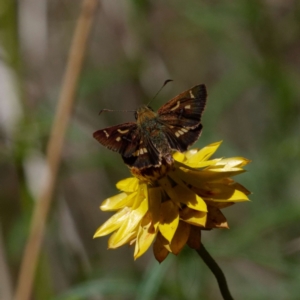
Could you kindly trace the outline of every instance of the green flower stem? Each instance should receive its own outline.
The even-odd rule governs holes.
[[[226,280],[225,276],[223,272],[216,262],[205,248],[203,244],[201,244],[200,250],[196,250],[205,263],[212,272],[216,278],[219,286],[219,288],[224,300],[233,300],[233,298],[230,293]]]

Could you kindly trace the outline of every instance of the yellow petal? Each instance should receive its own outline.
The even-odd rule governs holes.
[[[148,188],[148,212],[144,217],[139,228],[139,230],[136,242],[135,251],[134,255],[135,259],[141,256],[149,247],[156,235],[158,230],[158,226],[160,219],[160,212],[162,192],[161,187],[154,187],[152,188]]]
[[[207,171],[211,173],[216,173],[214,174],[221,173],[226,174],[227,177],[231,177],[243,173],[247,171],[239,167],[229,167],[225,166],[222,168],[212,166],[205,169],[205,171]],[[218,180],[220,178],[224,178],[224,176],[218,176],[220,177],[216,179]]]
[[[176,161],[183,162],[185,158],[185,155],[184,154],[179,152],[175,152],[173,155],[173,157]]]
[[[201,188],[192,188],[194,192],[201,196],[206,201],[218,201],[222,202],[225,201],[234,202],[238,202],[249,201],[248,197],[247,196],[244,192],[239,190],[235,188],[237,186],[233,185],[226,185],[221,183],[217,183],[211,182],[213,183],[206,183],[206,185]]]
[[[212,170],[214,171],[208,170],[195,170],[193,171],[186,169],[179,168],[174,171],[178,177],[188,184],[193,185],[191,186],[202,188],[205,183],[205,182],[218,180],[245,172],[243,169],[236,170],[227,172],[228,171],[221,171],[217,169]]]
[[[134,203],[132,204],[132,208],[133,210],[140,206],[140,203],[145,199],[149,200],[148,199],[148,191],[147,184],[143,183],[141,184],[140,184],[138,188],[137,195],[134,199]],[[148,206],[148,202],[147,200],[147,204]]]
[[[165,177],[159,180],[159,182],[170,198],[173,202],[177,203],[177,206],[180,207],[182,203],[194,209],[202,211],[207,211],[205,202],[204,202],[202,198],[189,189],[185,184],[179,183],[181,184],[174,187],[173,188],[169,179]],[[170,175],[173,180],[173,175],[175,174],[170,174]],[[177,178],[175,178],[175,181],[177,181]]]
[[[103,224],[99,227],[94,235],[94,238],[103,236],[108,234],[114,231],[120,227],[122,223],[127,219],[130,214],[130,211],[132,211],[128,208],[126,207],[116,213],[109,219]]]
[[[206,228],[229,228],[228,225],[227,221],[225,217],[221,211],[217,208],[210,206],[208,206],[208,215],[207,219]]]
[[[213,183],[208,183],[211,184],[222,184],[226,186],[228,186],[232,188],[240,191],[246,195],[248,195],[252,193],[248,190],[242,185],[236,182],[232,179],[228,177],[227,178],[223,178],[219,180],[213,181]],[[208,184],[204,185],[207,186],[207,185]]]
[[[188,187],[187,186],[187,185],[178,175],[178,171],[176,167],[175,170],[172,171],[168,173],[168,176],[176,183],[180,186],[184,188]]]
[[[137,228],[141,220],[146,213],[148,208],[148,203],[147,199],[144,199],[140,204],[140,205],[137,209],[131,210],[130,214],[129,215],[123,223],[118,230],[109,240],[109,247],[111,248],[115,248],[125,243],[124,241],[127,241],[132,235],[134,233],[136,234],[138,229]]]
[[[228,198],[226,199],[227,201],[238,202],[250,201],[248,197],[242,192],[236,189],[235,189],[233,194]]]
[[[188,239],[190,231],[190,225],[184,222],[180,221],[178,227],[174,236],[171,242],[170,247],[173,254],[178,255],[186,243]]]
[[[207,208],[206,204],[203,199],[194,192],[187,188],[178,185],[173,188],[174,194],[174,195],[171,200],[176,200],[180,203],[186,204],[189,207],[196,210],[200,211],[207,212]]]
[[[149,188],[148,191],[148,203],[149,209],[148,207],[149,212],[151,215],[152,223],[155,225],[157,225],[160,219],[161,205],[162,194],[162,190],[161,187],[156,187],[152,188]]]
[[[192,159],[193,157],[193,156],[197,155],[197,154],[200,150],[198,148],[194,148],[189,150],[188,150],[185,152],[184,153],[186,160],[186,161]]]
[[[210,201],[208,202],[210,206],[217,207],[215,208],[221,209],[231,206],[235,204],[234,202],[220,201],[222,202]]]
[[[185,160],[184,165],[186,165],[190,167],[198,169],[200,168],[204,168],[210,166],[214,166],[222,159],[220,158],[218,159],[203,161],[186,161]]]
[[[226,166],[226,168],[240,167],[240,168],[246,165],[251,162],[251,161],[245,158],[241,157],[232,157],[230,158],[222,159],[216,163],[216,166]]]
[[[203,148],[198,151],[193,150],[195,149],[190,150],[185,153],[187,160],[186,162],[189,163],[195,162],[204,161],[208,160],[215,152],[218,148],[222,142],[221,140],[220,142],[216,142],[209,145]]]
[[[201,197],[194,192],[189,189],[180,179],[181,178],[176,178],[176,176],[174,172],[169,174],[172,179],[177,183],[180,184],[174,187],[173,188],[169,179],[165,177],[160,179],[159,182],[166,192],[172,201],[177,202],[177,206],[181,208],[181,204],[186,204],[187,206],[196,210],[207,212],[206,204]]]
[[[169,242],[170,243],[176,231],[179,221],[179,214],[178,209],[173,202],[169,200],[170,201],[166,201],[161,204],[161,220],[159,226],[159,230],[161,233]]]
[[[132,206],[134,198],[137,194],[136,192],[129,194],[129,195],[123,192],[124,193],[121,193],[106,199],[107,200],[103,201],[100,207],[100,208],[102,211],[106,211],[117,210],[126,206]]]
[[[152,243],[155,238],[158,231],[158,223],[155,227],[153,224],[150,212],[148,212],[143,219],[140,226],[139,225],[139,230],[137,236],[134,255],[134,259],[136,259],[145,253],[148,249]]]
[[[134,231],[130,232],[126,235],[123,236],[122,239],[116,238],[116,237],[118,234],[118,232],[114,232],[110,237],[108,241],[108,249],[114,249],[129,243],[130,244],[131,244],[135,241],[136,235],[137,233],[135,229]]]
[[[207,219],[207,213],[194,210],[187,207],[185,207],[180,213],[180,219],[190,224],[202,227],[205,227]]]
[[[166,246],[168,243],[166,239],[158,232],[157,237],[154,243],[153,248],[153,252],[156,259],[160,264],[167,256],[168,256],[169,252],[166,248]]]
[[[126,192],[132,192],[137,191],[139,185],[139,181],[138,179],[134,177],[130,177],[120,181],[116,184],[116,187],[120,190]]]
[[[177,197],[176,193],[173,187],[174,184],[171,182],[171,178],[167,177],[163,177],[158,180],[158,181],[163,190],[165,191],[168,196],[172,201],[173,199],[175,204],[176,203],[180,208],[180,204],[179,201],[176,201]]]
[[[247,195],[251,194],[252,193],[248,190],[242,185],[236,182],[235,182],[231,184],[234,188],[242,192]]]
[[[173,189],[172,184],[170,180],[167,176],[160,178],[158,181],[161,187],[166,191],[170,198],[174,197],[173,196]]]

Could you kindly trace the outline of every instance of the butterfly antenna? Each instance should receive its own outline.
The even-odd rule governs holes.
[[[149,106],[149,105],[157,96],[161,91],[168,83],[173,81],[174,80],[168,79],[166,80],[165,81],[162,86],[155,95],[148,103],[147,106]]]
[[[100,110],[100,111],[98,115],[102,114],[104,112],[135,112],[135,110],[115,110],[107,109],[104,109]]]

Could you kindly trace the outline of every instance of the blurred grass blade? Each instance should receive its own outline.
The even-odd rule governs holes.
[[[136,290],[136,283],[127,279],[109,279],[105,278],[107,279],[95,280],[86,282],[79,285],[71,289],[67,292],[63,294],[52,299],[53,300],[71,300],[88,299],[88,297],[97,296],[99,297],[104,296],[118,296],[122,295],[122,299],[127,299],[132,298]]]
[[[59,99],[56,113],[47,147],[47,151],[48,177],[38,200],[37,199],[31,221],[31,226],[21,265],[15,297],[16,300],[26,300],[30,299],[31,292],[38,259],[45,228],[47,216],[50,206],[58,172],[61,160],[64,138],[69,121],[77,88],[77,85],[85,54],[87,39],[89,35],[94,14],[97,4],[97,0],[84,0],[82,6],[81,12],[78,20],[70,50],[69,58]]]
[[[139,300],[145,300],[158,299],[157,295],[160,287],[164,284],[164,278],[166,278],[166,274],[169,270],[175,258],[170,256],[162,263],[164,264],[159,264],[155,261],[153,260],[148,269],[145,273],[145,275],[138,289],[136,299]]]

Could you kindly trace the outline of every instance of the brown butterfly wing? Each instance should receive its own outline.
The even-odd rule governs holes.
[[[205,107],[206,103],[207,94],[205,85],[201,84],[194,87],[180,94],[161,107],[158,111],[159,118],[158,119],[161,124],[163,124],[163,131],[168,141],[171,148],[178,151],[183,152],[199,138],[202,130],[201,117]]]
[[[159,166],[161,160],[159,151],[156,148],[153,144],[150,139],[149,139],[144,136],[142,136],[140,142],[140,143],[137,149],[131,156],[126,157],[122,156],[124,161],[128,166],[138,168],[138,169],[145,168],[152,166]]]
[[[138,124],[131,122],[126,123],[114,126],[99,130],[93,133],[93,137],[104,146],[113,151],[119,152],[122,156],[127,157],[131,156],[134,152],[138,149],[140,141],[140,136],[137,125]]]
[[[205,107],[206,103],[207,93],[205,85],[201,84],[193,87],[190,89],[178,95],[169,101],[158,110],[159,120],[163,123],[168,125],[182,127],[195,128],[199,125],[201,121],[201,117]]]
[[[100,143],[109,149],[120,153],[124,161],[127,165],[131,167],[142,168],[159,165],[160,161],[160,155],[158,151],[155,147],[150,140],[142,136],[140,132],[136,123],[130,122],[110,127],[96,131],[93,135]]]
[[[173,128],[168,127],[170,126],[165,126],[164,131],[164,133],[167,139],[171,149],[183,152],[187,150],[189,146],[196,142],[201,134],[202,130],[202,124],[200,123],[199,125],[194,128],[190,128],[185,130],[184,129],[183,127],[177,127],[173,126]]]

